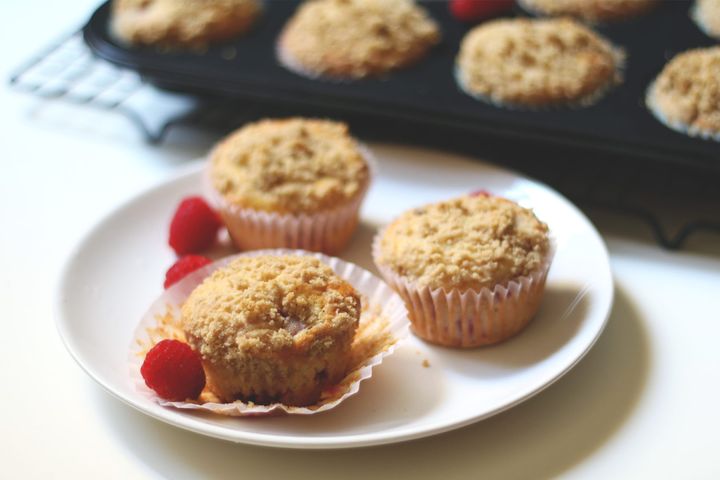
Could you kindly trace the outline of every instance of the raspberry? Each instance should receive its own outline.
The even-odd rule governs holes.
[[[470,197],[476,197],[480,196],[485,197],[489,197],[492,195],[486,190],[482,189],[478,189],[471,192],[469,194]]]
[[[167,271],[165,276],[164,287],[166,289],[179,281],[187,275],[192,272],[212,262],[213,261],[201,255],[186,255],[177,260]]]
[[[214,243],[222,223],[219,217],[201,197],[194,196],[183,199],[179,205],[171,221],[169,236],[169,244],[179,256],[190,253],[197,253],[206,249]]]
[[[159,342],[148,352],[141,368],[141,373],[147,386],[156,392],[161,398],[172,401],[179,401],[198,398],[205,385],[205,375],[199,355],[187,344],[179,341],[166,339]]]
[[[452,0],[449,5],[451,12],[455,18],[461,21],[469,22],[487,18],[510,9],[514,3],[514,0]]]

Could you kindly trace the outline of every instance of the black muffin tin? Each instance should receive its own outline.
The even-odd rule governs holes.
[[[498,136],[514,142],[523,139],[569,145],[595,151],[607,151],[681,165],[720,171],[720,143],[691,137],[675,132],[657,121],[645,106],[644,99],[648,85],[672,56],[689,48],[710,46],[716,43],[699,29],[689,16],[690,1],[664,1],[651,13],[622,22],[596,26],[597,30],[627,53],[624,81],[592,106],[581,108],[559,108],[536,111],[509,109],[483,103],[464,94],[457,86],[453,74],[454,62],[462,37],[473,26],[456,21],[449,13],[446,2],[434,1],[423,3],[441,27],[443,40],[424,60],[412,67],[381,78],[342,82],[304,78],[283,68],[276,60],[275,42],[284,24],[297,7],[298,2],[266,1],[264,13],[253,32],[239,39],[211,47],[202,52],[162,51],[152,48],[130,48],[115,39],[109,29],[110,10],[108,2],[98,8],[84,28],[84,38],[96,55],[110,62],[139,71],[148,80],[164,88],[190,92],[318,107],[336,115],[361,114],[389,125],[405,120],[441,131],[453,129],[471,136]],[[524,15],[517,10],[508,15]]]

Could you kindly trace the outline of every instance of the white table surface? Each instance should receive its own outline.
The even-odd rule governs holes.
[[[718,447],[720,383],[720,238],[709,234],[694,237],[685,252],[669,253],[654,245],[645,227],[617,216],[592,215],[609,246],[616,283],[616,299],[606,331],[588,356],[559,382],[532,399],[500,415],[461,430],[405,444],[344,451],[290,451],[231,444],[177,429],[144,416],[108,395],[80,370],[65,350],[54,327],[53,298],[60,268],[72,247],[97,220],[118,203],[171,175],[178,166],[203,154],[216,138],[185,132],[159,148],[145,145],[135,130],[120,116],[33,99],[2,87],[0,95],[0,295],[4,339],[0,351],[0,380],[2,387],[0,458],[3,478],[372,478],[547,478],[720,478]],[[0,3],[0,17],[5,21],[0,53],[2,76],[56,37],[82,22],[96,1],[47,2],[10,0]]]

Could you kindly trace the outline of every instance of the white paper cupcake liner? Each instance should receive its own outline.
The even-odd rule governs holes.
[[[365,186],[350,202],[330,210],[305,214],[284,214],[261,211],[236,205],[229,202],[213,187],[209,177],[209,168],[204,175],[204,190],[207,198],[223,219],[233,244],[240,250],[279,248],[297,249],[334,254],[342,250],[350,240],[358,225],[360,208],[374,176],[376,162],[370,151],[365,146],[359,146],[369,168],[369,175]]]
[[[555,248],[552,240],[544,263],[530,275],[519,277],[505,285],[497,285],[492,289],[484,288],[480,291],[423,287],[416,284],[379,262],[382,231],[376,235],[373,244],[373,256],[375,263],[385,280],[405,301],[414,334],[430,342],[449,347],[471,348],[498,343],[518,334],[533,318],[543,297],[546,279],[554,254]]]
[[[183,409],[207,411],[228,416],[255,416],[281,413],[303,415],[309,415],[326,411],[335,407],[347,398],[358,392],[361,382],[371,377],[373,367],[382,363],[383,359],[393,353],[399,342],[408,336],[407,310],[401,298],[384,282],[367,271],[354,264],[318,253],[295,250],[278,249],[274,250],[261,250],[239,254],[224,258],[193,272],[165,291],[151,306],[142,318],[135,332],[129,354],[130,379],[137,390],[160,405]],[[281,255],[285,254],[314,256],[330,266],[336,274],[352,285],[362,296],[364,306],[353,347],[359,357],[353,370],[349,372],[339,384],[326,388],[317,404],[304,407],[293,406],[280,403],[260,405],[249,402],[236,401],[232,403],[205,402],[201,403],[165,401],[146,386],[140,372],[145,352],[161,339],[175,336],[160,325],[162,319],[172,316],[173,320],[178,322],[182,304],[190,294],[211,272],[228,264],[241,256]]]

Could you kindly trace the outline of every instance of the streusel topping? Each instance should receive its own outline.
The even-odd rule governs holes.
[[[679,54],[668,63],[658,77],[650,93],[649,102],[652,107],[658,109],[668,122],[681,124],[710,133],[720,133],[720,46],[708,48],[696,49]]]
[[[182,324],[190,342],[201,354],[203,358],[212,362],[230,363],[240,361],[248,355],[252,358],[272,357],[292,350],[296,352],[330,348],[334,337],[346,337],[355,333],[361,311],[361,302],[358,294],[351,285],[340,278],[326,265],[316,258],[304,256],[259,256],[239,258],[224,268],[217,270],[192,292],[182,308]]]
[[[484,23],[469,32],[463,40],[457,61],[459,81],[469,93],[484,96],[491,100],[519,105],[539,106],[551,104],[576,103],[594,97],[620,79],[618,64],[621,58],[611,44],[584,26],[570,19],[555,19],[543,20],[519,19],[501,20]]]
[[[459,290],[493,288],[497,284],[505,284],[516,277],[528,275],[543,265],[549,250],[548,227],[536,218],[531,210],[524,208],[509,200],[492,196],[465,196],[408,211],[391,223],[383,233],[380,243],[378,263],[391,268],[394,272],[422,286]]]
[[[143,44],[156,44],[201,45],[212,41],[225,39],[244,32],[249,29],[259,14],[261,7],[259,0],[205,0],[201,2],[194,0],[113,0],[113,28],[120,37],[132,43]]]
[[[288,23],[281,37],[281,47],[304,69],[313,73],[355,78],[381,73],[413,63],[425,54],[428,49],[439,41],[440,35],[438,27],[422,8],[418,7],[412,0],[311,0],[302,5]]]
[[[369,167],[357,143],[349,134],[347,125],[339,122],[294,118],[283,120],[265,120],[245,126],[222,141],[212,153],[210,174],[213,185],[228,202],[242,207],[279,213],[309,213],[333,208],[346,203],[355,198],[365,189],[369,181]]]

